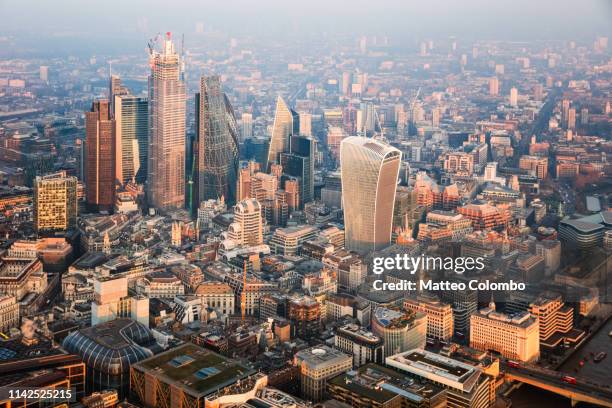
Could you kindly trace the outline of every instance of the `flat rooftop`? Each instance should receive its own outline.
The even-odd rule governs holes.
[[[434,353],[423,350],[415,349],[406,352],[387,357],[386,364],[397,369],[411,373],[420,377],[426,378],[465,392],[471,392],[480,377],[480,371],[473,366],[463,362]]]
[[[145,372],[156,377],[165,383],[171,384],[198,398],[206,396],[249,376],[256,372],[252,369],[242,365],[235,361],[190,343],[187,343],[139,362],[131,366],[136,370]]]
[[[434,398],[444,390],[441,387],[430,382],[420,381],[410,378],[399,372],[373,363],[369,363],[356,370],[352,370],[346,373],[341,374],[328,381],[329,384],[341,387],[347,389],[356,394],[365,396],[379,403],[384,403],[393,399],[398,395],[411,401],[420,403],[428,399]]]

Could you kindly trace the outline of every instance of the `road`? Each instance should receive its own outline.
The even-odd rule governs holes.
[[[518,376],[532,379],[543,384],[550,385],[567,391],[595,397],[612,405],[612,388],[608,385],[596,384],[588,380],[577,377],[577,384],[570,384],[562,380],[563,374],[556,371],[549,370],[533,366],[529,366],[523,365],[519,367],[511,367],[505,364],[501,365],[508,376]]]

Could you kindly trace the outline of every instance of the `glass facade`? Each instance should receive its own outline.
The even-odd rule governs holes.
[[[274,163],[279,163],[280,155],[282,152],[288,153],[290,150],[290,138],[292,134],[299,135],[299,115],[288,107],[283,99],[279,96],[277,99],[275,116],[269,148],[267,166]]]
[[[117,389],[121,398],[127,395],[129,388],[129,377],[130,365],[154,355],[152,351],[147,348],[156,344],[148,328],[138,322],[128,319],[118,319],[70,333],[63,341],[62,346],[69,352],[80,356],[87,368],[86,385],[88,393],[110,389]]]
[[[148,138],[148,102],[146,98],[129,95],[117,95],[115,99],[116,140],[117,146],[116,176],[120,183],[123,184],[133,181],[139,184],[144,184],[146,180],[147,176]]]
[[[363,253],[383,248],[391,243],[393,210],[401,157],[400,151],[378,140],[361,137],[350,137],[343,140],[340,153],[345,229],[345,244],[348,249]]]
[[[200,92],[196,97],[196,142],[194,148],[194,171],[193,178],[195,189],[194,196],[195,202],[194,208],[198,208],[201,201],[223,197],[230,205],[236,203],[236,192],[239,161],[237,124],[232,107],[226,95],[223,93],[219,76],[201,77]]]

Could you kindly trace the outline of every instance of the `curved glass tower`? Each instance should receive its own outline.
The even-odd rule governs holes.
[[[196,140],[194,148],[194,169],[193,180],[195,189],[194,194],[194,208],[198,207],[200,201],[223,197],[229,205],[236,203],[237,178],[239,163],[237,124],[232,107],[227,97],[222,90],[219,76],[201,77],[200,84],[200,93],[196,95]]]
[[[276,104],[276,109],[272,132],[269,148],[267,162],[265,169],[273,163],[278,164],[280,159],[279,157],[281,153],[290,153],[290,136],[299,134],[299,115],[294,111],[290,109],[282,98],[278,96]]]
[[[401,151],[378,140],[354,136],[346,138],[342,141],[340,151],[342,193],[345,225],[345,247],[363,254],[390,245],[391,237],[394,202],[401,158]]]

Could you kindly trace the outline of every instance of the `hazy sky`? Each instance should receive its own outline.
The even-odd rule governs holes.
[[[364,34],[387,34],[395,40],[455,35],[460,38],[499,39],[566,39],[590,40],[597,35],[609,35],[612,31],[612,0],[353,0],[137,0],[0,0],[0,36],[11,35],[17,39],[26,38],[43,43],[61,38],[65,43],[90,41],[94,44],[112,43],[121,40],[140,42],[157,32],[172,31],[185,34],[187,39],[195,30],[195,22],[202,22],[206,28],[237,36],[248,34],[259,36],[314,32]]]

